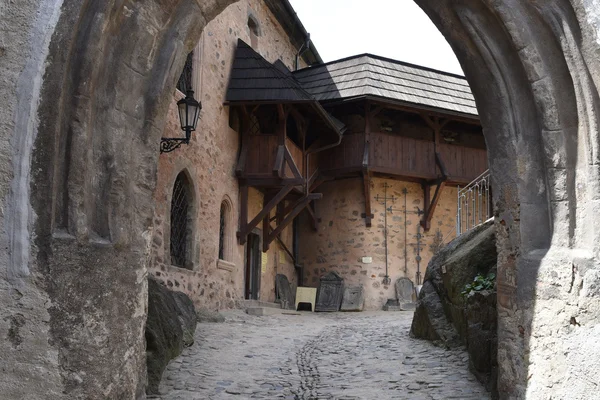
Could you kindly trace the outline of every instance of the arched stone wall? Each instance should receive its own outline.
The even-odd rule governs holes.
[[[168,105],[186,55],[197,41],[205,24],[232,2],[220,0],[81,1],[39,0],[22,5],[3,5],[2,31],[20,33],[26,40],[8,42],[10,59],[1,59],[0,73],[10,72],[23,82],[11,87],[2,83],[4,103],[16,111],[11,115],[2,115],[2,125],[11,121],[5,143],[14,143],[14,152],[7,146],[0,149],[3,160],[13,160],[14,168],[2,168],[4,182],[13,180],[12,193],[1,192],[5,213],[13,218],[2,225],[12,260],[3,261],[0,300],[8,306],[2,312],[0,348],[11,368],[0,380],[8,397],[52,398],[143,398],[145,383],[145,355],[144,328],[147,303],[146,270],[150,246],[153,212],[152,194],[155,186],[159,139],[162,133]],[[16,339],[5,340],[7,331],[16,332]],[[13,19],[4,20],[4,11]]]
[[[505,1],[483,1],[416,0],[445,35],[458,57],[474,92],[484,129],[495,186],[494,198],[498,229],[499,390],[503,398],[556,398],[580,397],[594,390],[593,375],[599,364],[600,347],[592,343],[600,321],[597,287],[598,283],[597,251],[599,230],[597,226],[598,174],[598,85],[599,75],[597,21],[592,18],[600,11],[598,2],[509,0]],[[570,324],[573,316],[580,326]]]
[[[0,297],[2,304],[0,350],[14,367],[0,377],[6,395],[28,393],[31,398],[142,398],[145,380],[144,329],[146,306],[146,266],[150,245],[158,145],[172,91],[188,51],[192,48],[205,24],[234,0],[77,1],[39,0],[4,6],[3,32],[20,32],[0,49],[0,72],[12,78],[1,82],[3,105],[0,120],[3,143],[13,145],[0,147],[0,194],[2,201],[2,242],[8,250],[2,255]],[[600,272],[597,266],[599,197],[598,104],[600,4],[595,0],[417,0],[451,43],[474,90],[485,131],[496,187],[495,196],[499,233],[499,331],[500,390],[504,398],[580,397],[593,387],[600,358],[598,311]],[[45,385],[20,383],[28,376],[37,383],[42,375]]]

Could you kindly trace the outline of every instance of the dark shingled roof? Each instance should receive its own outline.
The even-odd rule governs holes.
[[[312,95],[303,88],[281,61],[271,64],[242,40],[238,38],[238,43],[232,68],[228,89],[226,95],[226,103],[230,104],[239,103],[305,103],[315,109],[339,136],[345,129],[345,125],[328,113]]]
[[[226,96],[226,102],[311,102],[315,101],[314,97],[304,90],[292,76],[290,72],[285,72],[286,68],[283,63],[272,64],[266,60],[246,43],[239,39],[232,68],[228,90]]]
[[[477,116],[476,104],[468,83],[464,77],[368,54],[363,54],[324,64],[303,69],[293,73],[296,79],[301,83],[303,88],[320,101],[327,101],[371,96],[403,102],[411,104]]]

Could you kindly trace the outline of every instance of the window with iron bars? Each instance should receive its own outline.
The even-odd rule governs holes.
[[[225,237],[226,221],[227,205],[223,202],[220,209],[220,219],[219,242],[219,259],[225,260]]]
[[[193,89],[192,86],[193,59],[194,52],[193,51],[188,54],[184,68],[180,76],[179,80],[177,84],[177,89],[181,91],[184,95],[188,89]]]
[[[171,206],[170,248],[171,258],[171,264],[179,267],[191,269],[191,264],[188,257],[191,227],[190,224],[190,211],[191,207],[190,184],[184,172],[181,172],[177,177],[174,184]]]

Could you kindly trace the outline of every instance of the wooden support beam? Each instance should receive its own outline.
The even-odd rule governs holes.
[[[261,188],[277,187],[288,186],[299,186],[304,184],[304,179],[290,178],[284,178],[270,177],[267,174],[264,178],[260,177],[252,177],[240,179],[240,183],[249,186]]]
[[[277,104],[278,116],[278,126],[277,130],[278,142],[279,145],[285,145],[285,140],[287,132],[286,131],[287,126],[286,122],[287,118],[287,113],[284,108],[283,104]]]
[[[243,145],[242,148],[239,159],[238,160],[235,171],[235,175],[239,178],[243,176],[245,171],[247,161],[248,151],[247,146]]]
[[[270,215],[268,214],[264,216],[263,221],[262,227],[263,241],[263,252],[267,252],[268,251],[270,246],[270,242],[268,242],[265,240],[269,235],[271,231],[270,220]]]
[[[431,227],[431,221],[436,208],[441,196],[441,194],[447,182],[443,181],[437,187],[433,198],[431,202],[427,207],[426,203],[426,210],[421,224],[425,231],[429,231]]]
[[[284,156],[287,163],[295,178],[300,179],[302,179],[302,175],[299,170],[291,154],[287,148],[287,146],[284,146]]]
[[[306,208],[307,212],[309,215],[311,222],[311,226],[314,231],[318,231],[318,224],[319,222],[315,212],[312,207],[311,204],[308,204]]]
[[[441,172],[443,180],[447,180],[448,176],[449,176],[447,170],[443,161],[440,154],[437,151],[435,154],[436,162]]]
[[[313,192],[322,184],[334,178],[322,175],[319,175],[314,182],[310,185],[309,189],[309,193],[312,192]]]
[[[316,200],[322,198],[322,194],[317,194],[313,193],[305,196],[298,202],[294,208],[275,229],[272,230],[266,238],[267,245],[271,243],[293,220],[311,201]],[[265,245],[265,238],[263,238],[263,248]]]
[[[238,236],[240,246],[241,245],[245,244],[247,239],[247,235],[260,223],[260,221],[266,218],[268,223],[270,213],[285,196],[293,189],[294,185],[287,185],[280,190],[263,208],[253,220],[244,227],[244,229],[240,229],[240,232]]]
[[[372,224],[372,220],[374,216],[372,212],[371,199],[371,192],[370,175],[368,171],[362,175],[363,185],[365,200],[365,212],[362,216],[365,220],[366,226],[371,228]]]
[[[284,212],[286,208],[285,203],[285,199],[281,199],[283,200],[279,203],[278,204],[276,208],[276,213],[275,218],[278,224],[281,222],[286,214]]]
[[[280,177],[278,178],[283,178],[283,169],[285,157],[286,150],[286,146],[284,145],[279,145],[277,149],[277,151],[274,166],[272,172],[273,176]]]
[[[246,236],[249,231],[247,230],[248,216],[248,197],[249,187],[245,185],[240,187],[240,227],[237,233],[238,241],[241,241],[243,231],[246,232]],[[244,238],[244,243],[246,241]]]
[[[308,177],[307,182],[307,186],[309,193],[312,186],[315,182],[319,176],[320,172],[318,168],[317,168],[313,174],[312,176]],[[307,164],[306,162],[305,164]]]
[[[281,235],[278,235],[276,239],[285,252],[289,255],[295,265],[296,264],[296,260],[294,256],[282,239],[281,240]]]

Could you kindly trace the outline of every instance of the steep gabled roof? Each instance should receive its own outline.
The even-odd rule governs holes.
[[[476,116],[478,115],[474,98],[467,81],[464,77],[389,59],[369,54],[363,54],[324,64],[303,69],[293,73],[296,79],[301,83],[303,88],[320,101],[324,102],[343,99],[366,97],[375,97],[397,101],[410,104]]]
[[[226,96],[226,102],[312,102],[316,99],[301,87],[300,85],[292,76],[283,63],[272,64],[266,60],[246,43],[239,38],[232,68],[229,85]]]
[[[236,50],[226,97],[226,104],[261,103],[281,104],[286,103],[306,103],[312,107],[339,136],[345,129],[345,125],[328,113],[312,95],[304,89],[282,62],[270,63],[242,40],[238,38],[238,45]]]

